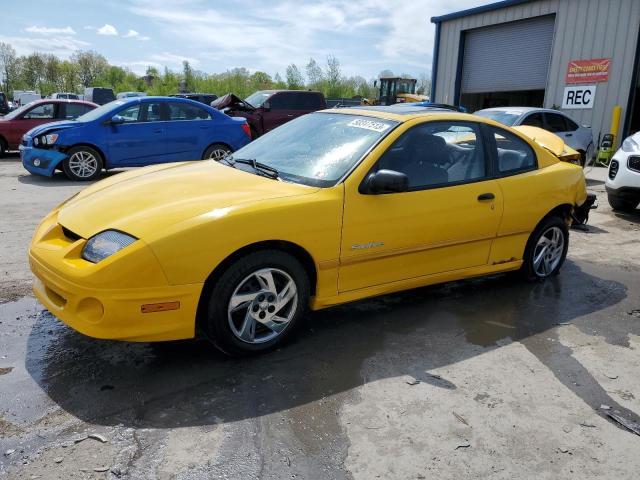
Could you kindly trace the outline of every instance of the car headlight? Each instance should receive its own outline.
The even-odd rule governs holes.
[[[97,263],[123,249],[137,240],[135,237],[115,230],[106,230],[90,238],[85,245],[82,252],[82,257],[87,260],[93,263]]]
[[[623,142],[621,147],[623,151],[628,152],[634,152],[640,150],[640,146],[631,136],[626,138]]]
[[[59,135],[54,133],[50,134],[48,134],[37,137],[34,140],[34,144],[37,145],[39,143],[43,145],[51,145],[55,144],[59,137]]]

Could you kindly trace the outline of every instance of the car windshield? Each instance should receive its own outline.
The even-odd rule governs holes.
[[[11,119],[15,118],[21,114],[26,110],[32,106],[34,102],[31,102],[27,104],[18,108],[18,109],[14,110],[3,117],[3,119]]]
[[[475,115],[491,119],[504,125],[513,126],[518,119],[523,113],[518,111],[519,112],[500,110],[481,110],[476,112],[475,111]]]
[[[245,99],[245,101],[254,107],[261,107],[264,102],[272,95],[272,92],[257,91]]]
[[[365,153],[396,126],[397,122],[370,117],[335,113],[312,113],[285,124],[247,145],[234,153],[232,159],[254,160],[278,171],[279,177],[283,180],[312,186],[329,187],[335,185],[362,157]]]
[[[78,117],[75,121],[84,122],[88,122],[93,121],[101,117],[101,116],[119,106],[125,103],[121,100],[115,100],[94,109]]]

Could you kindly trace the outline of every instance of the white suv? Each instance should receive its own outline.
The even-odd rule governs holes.
[[[614,210],[627,211],[632,211],[637,207],[640,202],[640,131],[624,140],[621,147],[615,154],[612,159],[609,167],[607,179],[605,184],[609,203]]]

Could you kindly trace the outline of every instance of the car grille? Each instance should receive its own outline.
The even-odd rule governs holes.
[[[628,158],[628,168],[633,171],[640,172],[640,157],[636,156],[632,156]]]
[[[611,180],[615,179],[616,176],[618,172],[619,166],[619,162],[616,160],[612,160],[610,164],[609,169],[608,175]]]

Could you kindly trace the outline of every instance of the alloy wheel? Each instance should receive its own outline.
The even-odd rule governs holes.
[[[212,159],[216,161],[222,160],[224,158],[229,154],[229,151],[221,148],[217,148],[213,150],[212,150],[210,154],[209,159]]]
[[[81,150],[74,153],[69,159],[68,165],[71,172],[79,178],[88,178],[94,175],[98,167],[98,161],[94,155],[86,151]]]
[[[230,298],[227,311],[229,325],[234,335],[243,342],[254,344],[267,342],[279,336],[287,327],[295,315],[298,303],[298,292],[295,282],[289,274],[282,270],[274,268],[265,268],[256,271],[244,278],[236,288]]]
[[[533,268],[536,275],[541,278],[545,278],[552,274],[562,259],[565,242],[564,234],[559,227],[553,226],[546,230],[539,238],[534,250],[533,259]]]

